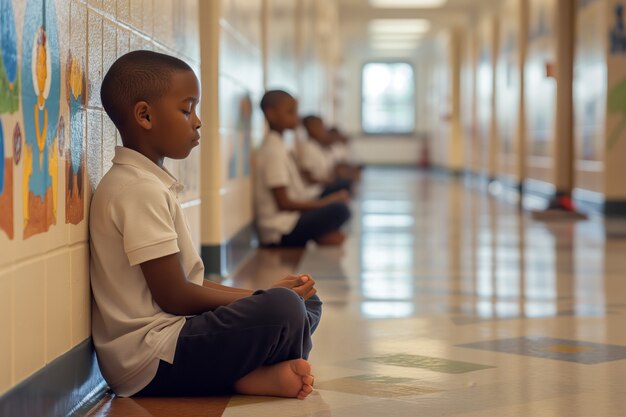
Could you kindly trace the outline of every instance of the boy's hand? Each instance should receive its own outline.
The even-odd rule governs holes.
[[[327,196],[325,199],[328,204],[336,202],[349,203],[350,199],[350,194],[345,190],[341,190]]]
[[[285,277],[272,286],[273,289],[279,287],[292,289],[294,291],[304,299],[306,300],[316,294],[316,289],[314,288],[315,282],[311,276],[302,274],[304,275],[289,275]]]

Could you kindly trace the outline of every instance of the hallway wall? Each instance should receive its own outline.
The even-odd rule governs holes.
[[[0,158],[0,273],[0,393],[4,392],[90,336],[90,310],[88,226],[88,208],[93,189],[108,168],[119,137],[102,108],[99,96],[100,80],[115,58],[133,49],[150,49],[179,56],[199,70],[197,6],[195,2],[178,2],[171,0],[119,1],[36,0],[20,1],[2,0],[3,26],[0,41]],[[199,223],[197,204],[191,203],[198,199],[197,150],[186,162],[167,165],[188,187],[182,199],[193,226]],[[37,67],[37,60],[45,56],[48,64]],[[44,23],[45,14],[45,38],[39,29]]]
[[[224,276],[230,274],[246,256],[254,243],[252,185],[254,149],[260,145],[266,128],[259,102],[266,89],[284,89],[298,98],[301,114],[314,113],[321,114],[331,123],[334,119],[334,83],[336,79],[338,53],[336,0],[223,0],[200,4],[201,33],[203,96],[203,138],[201,175],[202,179],[201,250],[207,273]],[[297,135],[289,131],[285,137],[289,145],[294,145]]]
[[[427,137],[438,138],[430,145],[431,162],[457,173],[458,155],[463,155],[464,171],[479,177],[497,179],[508,185],[550,198],[555,195],[571,194],[580,206],[613,215],[626,215],[626,187],[621,179],[625,170],[623,137],[624,65],[626,54],[623,29],[623,3],[617,0],[588,0],[564,4],[555,0],[506,0],[470,13],[467,22],[450,24],[429,34],[412,53],[412,58],[424,62],[421,77],[429,80],[425,91],[418,90],[418,108],[425,105],[427,121],[419,122]],[[445,123],[441,119],[441,108],[456,109],[452,100],[460,93],[460,106],[449,117],[461,120],[463,139],[452,142],[453,132],[445,132]],[[450,79],[460,75],[460,84],[446,94],[446,86],[434,81],[447,71],[451,73]],[[439,41],[445,33],[449,35],[462,32],[462,47],[454,53],[449,43]],[[445,95],[444,101],[431,99]],[[441,56],[447,57],[442,67]],[[573,55],[573,65],[568,64]]]

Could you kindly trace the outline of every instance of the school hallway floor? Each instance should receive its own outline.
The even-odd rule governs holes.
[[[314,337],[314,348],[311,360],[316,378],[316,391],[305,401],[259,397],[168,399],[105,399],[91,416],[222,416],[227,417],[348,416],[352,417],[509,416],[626,416],[626,221],[605,221],[599,216],[583,222],[537,223],[504,197],[494,197],[465,184],[463,180],[406,169],[371,168],[366,171],[353,208],[348,240],[342,249],[312,247],[303,252],[295,250],[260,250],[229,284],[260,288],[291,272],[307,272],[315,277],[325,308],[320,327]]]

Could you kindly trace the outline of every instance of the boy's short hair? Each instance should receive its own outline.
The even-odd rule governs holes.
[[[171,73],[178,71],[194,71],[187,63],[175,57],[160,53],[146,50],[136,50],[123,55],[114,62],[105,75],[100,90],[101,100],[104,108],[108,115],[119,130],[124,124],[134,104],[140,101],[150,102],[158,99],[166,93],[169,87]]]
[[[274,108],[283,100],[287,98],[293,99],[292,95],[283,90],[270,90],[265,93],[261,100],[260,105],[261,108],[264,113],[270,108]]]
[[[309,126],[310,123],[314,121],[318,121],[322,122],[322,118],[316,115],[308,115],[303,118],[302,119],[302,125],[306,127]]]

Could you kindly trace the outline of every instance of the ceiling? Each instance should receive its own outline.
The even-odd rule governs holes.
[[[419,9],[415,8],[393,9],[375,8],[370,5],[369,0],[338,0],[342,42],[344,50],[348,50],[366,52],[370,50],[370,44],[368,30],[368,25],[371,20],[378,19],[428,19],[432,26],[427,36],[435,34],[446,28],[453,26],[463,26],[471,24],[482,11],[488,9],[496,9],[504,0],[448,0],[444,6],[436,9]]]

